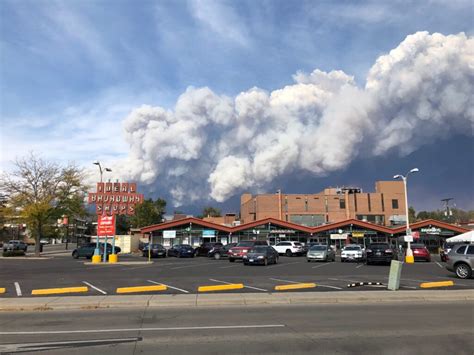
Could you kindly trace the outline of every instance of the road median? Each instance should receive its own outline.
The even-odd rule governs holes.
[[[243,293],[221,294],[149,295],[123,295],[89,296],[45,297],[25,298],[0,298],[0,311],[34,311],[79,309],[148,308],[155,308],[166,307],[170,308],[203,307],[232,307],[259,306],[285,304],[289,305],[308,304],[374,304],[408,302],[474,302],[474,290],[419,290],[409,291],[373,291],[303,292],[277,293]]]

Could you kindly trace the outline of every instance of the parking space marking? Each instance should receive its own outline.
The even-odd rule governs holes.
[[[439,262],[435,262],[439,267],[443,269],[444,268]]]
[[[83,283],[99,292],[103,294],[107,294],[108,293],[104,291],[89,283],[85,281],[82,281]]]
[[[225,269],[234,267],[238,267],[240,265],[229,265],[231,266],[221,267],[219,268],[221,269]]]
[[[334,286],[327,285],[323,285],[318,283],[317,286],[320,287],[332,288],[333,289],[342,290],[342,288]]]
[[[287,280],[272,278],[270,278],[271,280],[284,282],[293,283],[297,284],[301,282],[298,282]]]
[[[356,282],[357,283],[361,281],[359,280],[355,280],[345,279],[329,278],[328,278],[329,280],[340,281],[352,282]]]
[[[244,284],[244,288],[245,288],[253,289],[265,292],[268,292],[268,290],[254,287],[250,286]],[[226,284],[233,284],[228,282],[212,279],[209,279],[210,281],[223,283]]]
[[[276,265],[273,265],[267,267],[269,268],[273,268],[282,266],[286,266],[294,264],[299,264],[302,262],[294,262],[290,263],[280,263]]]
[[[163,285],[168,287],[169,288],[177,290],[182,292],[185,293],[189,294],[189,291],[186,291],[186,290],[171,286],[163,283],[159,283],[151,280],[148,280],[146,281],[157,285]]]
[[[332,264],[328,262],[329,263],[326,263],[314,266],[311,268],[314,269],[318,268]]]
[[[22,292],[20,286],[18,282],[14,282],[15,287],[17,295],[17,296],[21,297],[22,296]]]
[[[214,264],[216,263],[214,262],[210,263],[206,263],[196,264],[189,265],[178,267],[171,268],[171,270],[175,270],[180,269],[192,267],[202,266]]]
[[[365,265],[363,264],[359,264],[361,265],[356,266],[356,268],[359,268]]]

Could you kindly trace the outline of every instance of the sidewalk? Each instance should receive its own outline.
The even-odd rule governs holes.
[[[121,308],[139,308],[150,307],[157,308],[161,307],[174,308],[204,307],[251,306],[302,304],[370,304],[407,302],[474,302],[474,290],[419,290],[415,291],[362,291],[316,292],[269,293],[211,294],[163,295],[135,295],[79,296],[51,297],[7,298],[0,299],[0,311],[42,311],[72,309],[83,310]]]

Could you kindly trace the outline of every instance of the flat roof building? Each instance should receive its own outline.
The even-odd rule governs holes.
[[[305,226],[312,227],[330,223],[335,223],[350,219],[354,219],[385,226],[397,226],[406,224],[406,212],[404,200],[404,186],[402,181],[376,181],[375,186],[375,192],[364,193],[359,187],[348,187],[326,188],[322,192],[314,194],[285,194],[280,191],[273,194],[264,194],[254,195],[247,193],[241,195],[241,203],[240,210],[242,223],[248,223],[267,218],[272,218]]]

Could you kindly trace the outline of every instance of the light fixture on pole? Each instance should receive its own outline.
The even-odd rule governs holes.
[[[408,205],[407,188],[407,179],[409,174],[412,173],[419,172],[419,168],[413,168],[404,176],[400,174],[393,177],[395,179],[401,178],[402,179],[404,184],[404,188],[406,215],[406,235],[408,236],[412,236],[412,234],[409,225],[409,209]],[[411,241],[409,240],[406,242],[408,243],[407,248],[405,260],[406,263],[414,263],[414,259],[413,254],[411,247]]]
[[[103,182],[103,172],[101,164],[99,161],[94,161],[93,163],[94,165],[98,165],[100,173],[100,182]],[[104,170],[107,172],[111,172],[113,171],[109,168],[105,167]]]

